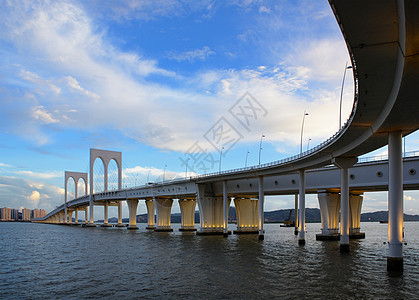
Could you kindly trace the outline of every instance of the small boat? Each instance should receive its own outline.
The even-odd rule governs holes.
[[[378,222],[385,224],[389,223],[388,222],[388,220],[381,220]]]

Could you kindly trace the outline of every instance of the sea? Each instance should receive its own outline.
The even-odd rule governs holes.
[[[366,239],[350,240],[350,254],[340,254],[338,241],[315,241],[315,235],[320,232],[320,224],[307,224],[306,244],[300,247],[293,228],[284,228],[276,224],[265,224],[265,239],[261,242],[256,235],[203,236],[190,232],[178,232],[180,224],[172,224],[174,232],[153,232],[145,229],[146,224],[139,224],[139,230],[128,230],[124,228],[90,228],[31,223],[0,223],[0,299],[419,299],[419,222],[404,222],[404,272],[386,272],[387,240],[387,224],[373,223],[361,223],[361,231],[366,233]],[[229,229],[234,230],[236,225],[230,224]]]

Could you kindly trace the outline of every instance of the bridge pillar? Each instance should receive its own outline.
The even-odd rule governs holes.
[[[183,199],[179,199],[178,202],[180,207],[181,213],[181,228],[179,228],[179,231],[196,231],[196,228],[194,227],[195,223],[195,216],[196,200]]]
[[[259,233],[259,203],[258,199],[244,198],[236,197],[234,200],[236,210],[237,224],[237,230],[233,231],[234,234],[249,233]]]
[[[294,221],[295,225],[294,234],[297,235],[298,235],[299,218],[298,217],[298,194],[295,194],[295,208],[294,212],[295,214],[294,218],[295,222]]]
[[[350,212],[349,209],[349,168],[357,162],[357,158],[349,157],[351,158],[335,158],[333,161],[334,164],[341,169],[341,218],[340,252],[349,252],[349,217]]]
[[[122,225],[122,201],[119,201],[118,204],[118,222],[116,226],[117,227],[125,227],[123,223]]]
[[[108,218],[109,202],[107,201],[105,201],[104,206],[104,223],[100,226],[103,227],[112,227],[112,225],[108,224]]]
[[[126,228],[131,229],[138,229],[137,224],[137,217],[136,217],[138,202],[140,200],[136,199],[129,199],[128,198],[127,203],[129,211],[129,226]]]
[[[395,132],[390,132],[388,138],[388,149],[389,179],[388,202],[388,209],[389,213],[388,224],[388,240],[389,250],[387,260],[387,270],[392,271],[403,271],[403,178],[402,139],[402,131],[397,131]]]
[[[56,224],[60,223],[59,222],[59,216],[60,215],[56,214],[53,216],[54,218],[53,222]]]
[[[259,237],[258,235],[259,240],[264,240],[264,185],[263,176],[259,176],[258,179],[258,199],[259,205],[258,203],[259,216],[259,220],[258,225]]]
[[[72,215],[74,210],[69,208],[67,208],[67,214],[68,220],[65,220],[65,223],[69,225],[73,224],[72,223]]]
[[[305,179],[305,170],[299,170],[299,219],[298,217],[299,223],[299,227],[298,244],[300,245],[304,245],[305,243],[305,184],[306,186]]]
[[[145,201],[147,209],[147,221],[148,223],[146,229],[154,230],[156,228],[155,223],[155,207],[154,200],[146,199]]]
[[[64,219],[65,215],[64,212],[60,211],[62,212],[59,212],[59,223],[62,224],[66,224],[64,223]]]
[[[75,224],[78,224],[78,207],[76,207],[75,210]]]
[[[85,224],[89,223],[88,222],[88,208],[87,205],[84,209],[85,213]]]
[[[171,210],[173,202],[173,199],[167,198],[159,198],[155,197],[154,199],[156,210],[156,221],[157,225],[155,231],[161,232],[164,231],[174,231],[171,227]]]
[[[225,180],[224,179],[222,183],[223,191],[223,235],[224,237],[228,237],[228,213],[230,202],[232,200],[228,199],[227,188],[227,181]]]
[[[360,232],[360,227],[361,211],[363,199],[363,195],[350,195],[349,201],[350,215],[350,233],[349,235],[350,239],[356,239],[365,238],[365,233]]]
[[[200,218],[200,226],[196,233],[199,235],[206,235],[223,234],[223,197],[215,197],[211,192],[206,190],[211,186],[204,184],[198,184],[197,193],[197,198],[199,208]]]
[[[316,240],[339,240],[339,223],[340,201],[340,195],[327,192],[318,192],[318,198],[321,216],[321,222],[322,226],[321,230],[321,234],[316,234]]]

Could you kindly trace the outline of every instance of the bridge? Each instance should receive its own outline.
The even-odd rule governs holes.
[[[323,234],[337,234],[336,224],[338,207],[340,207],[340,249],[344,252],[349,251],[349,238],[352,232],[357,230],[356,220],[361,200],[359,194],[350,194],[355,190],[351,184],[365,173],[351,174],[352,170],[364,168],[357,164],[358,157],[388,144],[388,171],[380,170],[369,180],[387,180],[385,184],[371,184],[375,189],[384,186],[388,189],[389,231],[387,266],[388,270],[403,270],[403,181],[405,170],[402,157],[402,137],[419,129],[417,97],[419,93],[419,2],[406,0],[376,0],[362,1],[328,0],[347,44],[353,68],[355,87],[353,108],[348,120],[337,133],[318,146],[303,153],[283,160],[257,166],[209,174],[204,174],[176,182],[131,189],[122,189],[121,153],[92,149],[90,153],[90,183],[93,182],[92,166],[97,157],[103,160],[105,168],[105,193],[94,194],[91,183],[89,196],[75,199],[58,208],[46,216],[45,221],[64,212],[64,218],[67,222],[72,209],[89,205],[89,225],[93,226],[93,211],[95,203],[105,205],[105,225],[108,205],[119,206],[118,220],[121,225],[121,201],[127,201],[130,213],[130,228],[135,228],[133,215],[140,199],[146,200],[148,212],[156,211],[157,230],[169,229],[168,216],[174,198],[180,199],[183,226],[186,230],[190,223],[187,211],[194,211],[197,202],[200,214],[199,234],[220,233],[227,235],[227,212],[232,195],[242,222],[238,230],[257,230],[260,239],[264,238],[263,221],[264,195],[270,193],[280,192],[281,180],[287,177],[296,188],[283,187],[293,193],[298,192],[298,238],[300,246],[305,243],[305,194],[313,190],[320,192],[314,176],[312,186],[309,180],[309,174],[328,172],[339,172],[340,182],[320,183],[324,192],[319,205],[322,212]],[[107,166],[110,160],[116,160],[119,172],[119,186],[117,191],[107,192]],[[72,175],[78,179],[87,174],[78,173]],[[156,226],[149,217],[149,228]],[[336,169],[321,168],[334,164]],[[409,165],[407,170],[417,170]],[[363,188],[359,181],[359,191]]]

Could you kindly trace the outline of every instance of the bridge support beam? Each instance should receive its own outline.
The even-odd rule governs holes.
[[[88,224],[88,206],[86,206],[85,208],[84,206],[85,218],[85,224]]]
[[[118,204],[118,222],[116,226],[117,227],[125,227],[125,226],[122,222],[122,201],[119,201]]]
[[[334,164],[341,169],[341,221],[340,252],[349,252],[349,206],[349,168],[357,162],[357,158],[349,157],[351,158],[335,158],[333,161]]]
[[[321,216],[321,225],[322,223],[321,234],[316,234],[316,240],[339,240],[339,223],[340,201],[340,195],[327,192],[318,192],[318,198]]]
[[[112,227],[112,225],[108,224],[108,218],[109,202],[107,201],[105,201],[104,206],[104,223],[100,226],[103,227]]]
[[[199,235],[206,235],[223,234],[223,197],[216,197],[210,192],[205,189],[210,187],[205,184],[198,184],[197,190],[198,192],[197,198],[199,208],[200,218],[200,226],[196,233]]]
[[[76,207],[75,210],[75,224],[78,224],[78,207]]]
[[[138,229],[137,224],[137,218],[136,218],[138,202],[140,200],[136,199],[128,199],[127,202],[128,207],[129,211],[129,226],[126,228],[131,229]]]
[[[71,225],[72,223],[72,219],[73,211],[75,210],[68,208],[67,209],[67,214],[68,220],[65,220],[65,221],[67,225]]]
[[[259,215],[258,229],[259,233],[259,240],[264,240],[264,183],[263,179],[264,180],[263,176],[259,176],[258,179],[258,199],[259,205],[258,203]]]
[[[361,211],[363,199],[363,195],[350,195],[349,201],[350,215],[350,229],[349,238],[352,239],[358,239],[365,238],[365,233],[360,232],[360,227]]]
[[[298,194],[295,194],[295,207],[294,214],[295,214],[294,218],[295,222],[294,222],[295,227],[294,232],[295,235],[298,235],[298,226],[299,222],[298,213]]]
[[[299,223],[299,227],[298,244],[300,245],[304,245],[305,243],[305,184],[306,186],[305,179],[305,170],[299,170],[299,219],[298,217]]]
[[[155,205],[154,200],[146,199],[145,202],[147,209],[147,219],[148,223],[146,229],[154,230],[156,228],[155,223]]]
[[[237,230],[233,231],[234,234],[243,234],[250,233],[259,234],[259,203],[258,199],[244,198],[236,197],[234,200],[236,210],[237,224]]]
[[[154,199],[156,210],[156,221],[157,225],[155,231],[159,232],[168,231],[174,231],[171,227],[171,210],[173,202],[173,199],[167,198],[159,198],[155,197]]]
[[[230,203],[230,199],[228,199],[227,188],[227,182],[225,179],[222,184],[223,184],[223,235],[224,237],[228,237],[228,212]]]
[[[397,131],[395,132],[390,132],[388,137],[389,179],[388,202],[388,209],[389,213],[388,224],[388,242],[389,248],[387,260],[387,271],[403,271],[403,174],[402,145],[402,131]]]
[[[178,231],[196,231],[195,224],[195,216],[196,200],[180,199],[178,201],[180,207],[181,213],[181,226]]]

